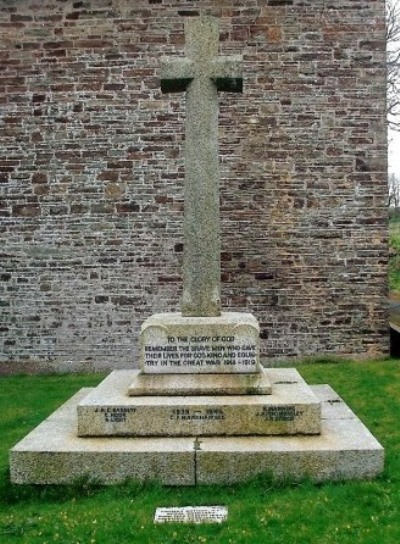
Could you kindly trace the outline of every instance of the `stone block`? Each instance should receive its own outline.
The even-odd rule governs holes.
[[[271,394],[272,390],[271,384],[266,371],[263,368],[259,373],[225,374],[145,374],[139,371],[133,373],[133,379],[128,389],[129,396],[182,396],[205,395],[262,395]]]
[[[166,485],[192,485],[196,483],[231,484],[266,474],[279,478],[292,478],[298,480],[308,477],[317,482],[333,480],[364,479],[377,477],[384,468],[384,450],[380,444],[330,387],[325,385],[311,387],[322,404],[321,434],[317,436],[256,437],[180,438],[80,438],[76,436],[77,416],[77,405],[89,392],[83,389],[16,445],[10,452],[10,472],[12,482],[20,484],[60,484],[71,483],[79,477],[85,476],[111,484],[133,478],[140,481],[157,480]]]
[[[328,385],[312,386],[316,395],[322,402],[322,411],[321,434],[317,436],[306,436],[210,438],[205,438],[199,441],[196,462],[196,482],[203,484],[230,484],[248,480],[263,474],[268,474],[276,478],[287,478],[297,480],[308,477],[314,481],[330,481],[352,479],[375,478],[384,468],[384,449],[362,423]]]
[[[316,434],[320,432],[320,403],[307,385],[295,369],[285,369],[272,373],[274,383],[272,395],[218,395],[188,396],[152,396],[130,397],[127,393],[135,371],[114,371],[94,390],[84,398],[78,407],[78,435],[83,436],[200,436],[223,435]]]
[[[140,364],[144,373],[167,374],[196,373],[246,373],[259,372],[261,368],[259,361],[259,326],[257,320],[252,314],[227,312],[218,317],[184,317],[179,313],[156,314],[147,319],[142,325],[140,337],[141,359]]]
[[[195,484],[194,473],[193,438],[151,438],[128,440],[121,438],[106,439],[102,438],[81,439],[76,435],[77,419],[76,413],[77,405],[91,390],[85,388],[80,391],[37,427],[10,451],[10,465],[11,481],[15,483],[48,484],[64,484],[71,483],[81,477],[87,477],[109,484],[121,482],[129,478],[142,481],[149,480],[157,480],[166,485],[191,485]]]

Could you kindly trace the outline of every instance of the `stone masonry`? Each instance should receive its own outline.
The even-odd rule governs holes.
[[[0,353],[1,367],[46,363],[56,368],[89,366],[123,368],[137,366],[140,324],[153,313],[178,311],[182,293],[184,140],[185,95],[160,93],[160,57],[184,56],[184,17],[210,13],[220,19],[220,52],[243,55],[243,94],[219,93],[220,200],[222,259],[221,303],[227,311],[251,311],[261,327],[261,359],[264,364],[276,364],[276,360],[320,354],[374,357],[388,352],[387,302],[387,255],[384,0],[322,0],[116,0],[10,0],[0,4]]]

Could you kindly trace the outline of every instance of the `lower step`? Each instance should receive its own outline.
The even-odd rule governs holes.
[[[245,481],[264,474],[278,478],[300,480],[306,477],[316,481],[374,478],[384,469],[384,450],[377,440],[329,386],[317,386],[312,388],[322,405],[321,435],[314,436],[259,437],[175,438],[80,438],[76,436],[76,410],[78,402],[89,393],[86,389],[77,394],[22,440],[10,452],[10,473],[12,482],[19,484],[68,484],[84,477],[107,484],[122,482],[128,478],[138,481],[156,480],[165,485],[226,484]]]
[[[214,395],[192,396],[128,396],[128,390],[135,371],[114,371],[94,390],[85,397],[78,405],[78,435],[83,437],[98,436],[163,436],[167,437],[180,436],[224,436],[320,434],[320,403],[312,391],[295,369],[270,369],[267,374],[272,383],[272,395]]]

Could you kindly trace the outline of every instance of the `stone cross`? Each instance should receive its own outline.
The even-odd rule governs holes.
[[[220,231],[219,206],[218,128],[218,91],[241,92],[243,83],[241,69],[241,56],[218,56],[219,28],[217,19],[210,17],[187,18],[185,25],[186,58],[162,59],[161,88],[162,92],[173,92],[186,91],[185,156],[185,178],[183,294],[181,311],[183,316],[217,316],[221,314],[220,291]]]

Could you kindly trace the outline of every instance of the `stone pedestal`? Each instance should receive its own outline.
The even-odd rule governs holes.
[[[223,374],[146,374],[142,372],[135,372],[131,383],[128,388],[128,395],[133,396],[186,396],[219,395],[268,395],[272,393],[271,383],[265,370],[261,369],[259,373]]]
[[[382,472],[384,464],[384,449],[354,414],[329,386],[313,386],[312,391],[322,407],[320,434],[309,436],[288,436],[206,437],[199,439],[195,437],[104,437],[82,438],[77,436],[78,408],[91,393],[91,389],[83,389],[16,445],[10,452],[10,472],[12,482],[20,484],[70,484],[83,476],[109,484],[122,482],[128,477],[139,481],[156,480],[165,485],[187,485],[219,483],[226,484],[244,481],[263,474],[279,478],[300,480],[307,477],[316,482],[377,477]],[[292,381],[292,372],[286,369],[271,369],[271,385]]]
[[[299,479],[308,477],[316,481],[375,477],[383,470],[384,449],[329,387],[309,387],[295,369],[262,369],[259,363],[257,322],[250,314],[224,314],[218,318],[185,318],[178,314],[162,314],[150,317],[143,326],[141,338],[142,350],[141,370],[114,371],[97,388],[83,390],[50,417],[10,451],[11,480],[16,483],[56,484],[70,483],[84,475],[110,484],[122,481],[128,477],[141,481],[156,479],[167,485],[188,485],[245,481],[264,472],[278,477]]]
[[[299,479],[308,477],[316,481],[374,477],[383,470],[384,449],[329,387],[309,387],[295,369],[262,369],[259,363],[258,324],[250,314],[225,314],[217,318],[185,318],[178,314],[160,314],[150,318],[143,324],[141,339],[142,349],[141,370],[114,371],[97,388],[83,390],[50,417],[10,451],[11,478],[13,482],[43,484],[70,483],[84,475],[110,484],[122,481],[128,477],[141,481],[156,479],[167,485],[194,485],[198,483],[229,483],[247,480],[264,472],[278,477]]]
[[[130,383],[137,377],[138,371],[115,371],[110,375],[78,405],[78,436],[210,436],[319,434],[320,430],[320,403],[296,370],[286,370],[286,379],[284,384],[275,383],[273,395],[219,395],[187,396],[128,396],[127,391]]]
[[[142,326],[140,335],[141,357],[141,367],[144,374],[203,374],[250,373],[260,372],[259,353],[259,324],[252,314],[227,312],[218,317],[184,317],[179,313],[156,314],[147,319]]]

